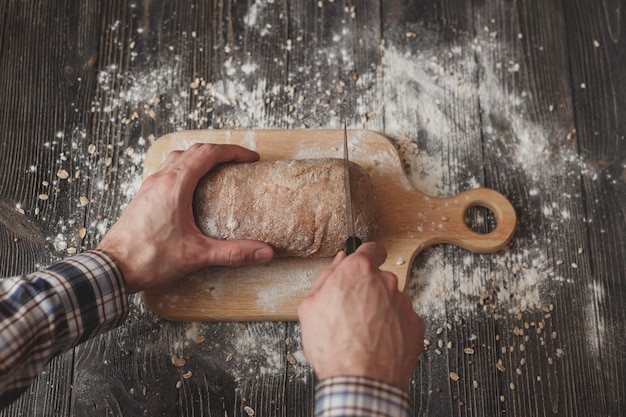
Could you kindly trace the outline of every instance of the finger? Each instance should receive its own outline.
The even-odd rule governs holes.
[[[181,164],[185,167],[185,171],[190,178],[195,183],[211,169],[216,164],[228,162],[253,162],[259,160],[259,154],[255,152],[236,145],[195,144],[187,150],[179,160]]]
[[[398,280],[397,276],[393,273],[388,271],[381,271],[380,276],[381,280],[383,280],[385,286],[389,294],[392,295],[399,292],[398,287]]]
[[[383,245],[373,242],[368,242],[363,244],[356,250],[352,256],[364,256],[368,258],[372,263],[378,267],[384,263],[387,257],[387,252]]]
[[[247,240],[233,240],[225,241],[207,238],[203,246],[201,260],[202,258],[204,266],[237,266],[264,263],[270,261],[274,256],[274,252],[271,246],[262,242]]]
[[[330,266],[325,269],[318,277],[315,282],[310,292],[311,295],[316,292],[323,287],[324,284],[327,280],[330,275],[334,272],[337,267],[347,256],[345,252],[341,251],[335,257],[333,261]]]
[[[184,152],[180,150],[176,150],[169,153],[166,158],[162,163],[159,168],[159,170],[161,170],[175,163],[178,159],[183,153]]]

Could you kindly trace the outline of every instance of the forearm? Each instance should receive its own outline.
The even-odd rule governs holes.
[[[124,280],[118,267],[110,256],[101,251],[90,251],[57,263],[41,271],[23,276],[0,279],[0,406],[5,405],[16,397],[31,383],[54,356],[64,352],[94,336],[115,328],[123,322],[128,313],[128,301]]]
[[[362,377],[331,377],[320,382],[316,387],[315,412],[315,417],[348,417],[352,416],[367,417],[409,417],[411,413],[410,397],[405,391],[385,383]]]

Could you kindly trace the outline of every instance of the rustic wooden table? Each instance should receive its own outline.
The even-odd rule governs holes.
[[[25,273],[96,245],[127,204],[140,183],[144,153],[159,136],[181,129],[339,128],[346,117],[351,127],[381,132],[396,143],[408,175],[418,189],[430,195],[450,195],[483,185],[502,192],[514,204],[520,222],[514,239],[504,251],[480,256],[448,245],[428,248],[415,259],[408,290],[428,325],[426,349],[410,385],[416,416],[619,416],[626,405],[626,222],[626,93],[624,0],[525,0],[253,1],[5,1],[0,2],[0,264],[1,276]],[[0,415],[75,416],[125,415],[298,416],[312,414],[315,378],[303,355],[297,322],[229,323],[180,323],[161,320],[134,298],[126,325],[53,360],[33,386]],[[467,220],[482,231],[494,226],[490,213],[475,209]],[[185,359],[174,366],[172,356]]]

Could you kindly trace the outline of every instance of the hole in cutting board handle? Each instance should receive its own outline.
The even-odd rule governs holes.
[[[497,217],[491,209],[481,205],[472,205],[465,210],[464,217],[465,223],[469,229],[478,234],[487,234],[493,232],[497,226]]]

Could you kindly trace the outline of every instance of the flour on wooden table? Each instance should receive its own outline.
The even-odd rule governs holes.
[[[256,129],[287,128],[340,128],[342,124],[342,99],[351,99],[358,111],[359,124],[349,127],[382,130],[396,144],[409,178],[415,187],[425,194],[447,196],[480,186],[480,179],[467,174],[462,181],[455,180],[452,174],[466,170],[460,159],[447,151],[469,135],[476,135],[476,114],[451,114],[445,104],[458,99],[468,104],[462,108],[478,110],[478,98],[483,112],[484,146],[495,150],[529,185],[529,202],[539,202],[542,192],[554,181],[576,181],[581,174],[596,178],[570,145],[576,132],[564,131],[556,119],[534,121],[525,106],[529,92],[514,93],[502,84],[503,75],[512,77],[525,71],[512,57],[510,62],[494,62],[492,56],[501,41],[484,36],[455,47],[442,49],[428,44],[414,54],[404,52],[389,39],[380,49],[384,65],[361,72],[353,87],[357,97],[345,97],[346,79],[322,78],[330,66],[354,67],[352,56],[341,48],[341,42],[352,45],[355,36],[346,30],[333,36],[334,45],[313,49],[310,66],[295,69],[284,84],[271,82],[260,70],[264,65],[234,54],[226,57],[221,78],[208,83],[206,74],[198,74],[186,79],[180,75],[188,72],[184,50],[171,45],[159,66],[124,72],[114,65],[104,67],[98,75],[98,89],[91,111],[109,118],[112,124],[123,126],[141,125],[143,120],[162,119],[170,131],[192,128]],[[463,255],[462,265],[452,264],[450,251],[440,246],[430,249],[417,259],[408,288],[416,310],[431,320],[444,320],[451,308],[462,314],[485,311],[489,314],[516,314],[540,310],[550,303],[549,285],[571,285],[560,272],[564,267],[555,258],[572,258],[580,255],[565,252],[560,247],[548,253],[551,236],[523,236],[500,253],[485,255]],[[99,139],[90,136],[85,126],[70,126],[61,136],[52,131],[48,148],[56,155],[71,155],[71,160],[82,171],[79,178],[61,179],[55,177],[56,169],[49,173],[48,186],[55,187],[60,181],[70,181],[78,187],[88,178],[93,189],[86,206],[93,220],[85,226],[91,242],[98,242],[116,218],[98,218],[97,207],[113,194],[118,196],[120,210],[127,205],[141,183],[142,161],[149,143],[154,137],[134,137],[128,142],[91,145]],[[76,238],[85,209],[78,202],[68,219],[60,219],[54,232],[48,239],[60,258],[66,256],[69,248],[84,249],[82,239]],[[263,372],[271,372],[281,361],[270,348],[273,336],[261,336],[244,333],[238,337],[236,353],[243,356],[258,346],[267,359]],[[563,195],[560,202],[545,203],[536,214],[554,223],[554,233],[576,221],[567,206],[576,196]],[[263,24],[272,2],[253,2],[243,23],[261,37],[270,34],[274,29]],[[35,204],[18,203],[17,210],[43,219],[46,215],[45,204],[34,197]],[[508,140],[506,150],[497,148],[499,130],[492,120],[506,120]],[[589,317],[597,320],[601,290],[590,289]],[[70,136],[93,151],[86,154],[70,151],[63,139]],[[271,293],[259,293],[259,298],[270,304],[292,293],[278,291]],[[284,46],[285,50],[308,47],[302,39],[293,39]],[[68,162],[58,157],[58,169],[67,168]],[[256,147],[254,136],[246,138],[246,146]],[[382,110],[369,108],[383,100]],[[123,192],[110,193],[112,184]],[[480,85],[474,81],[477,71],[480,75]]]

